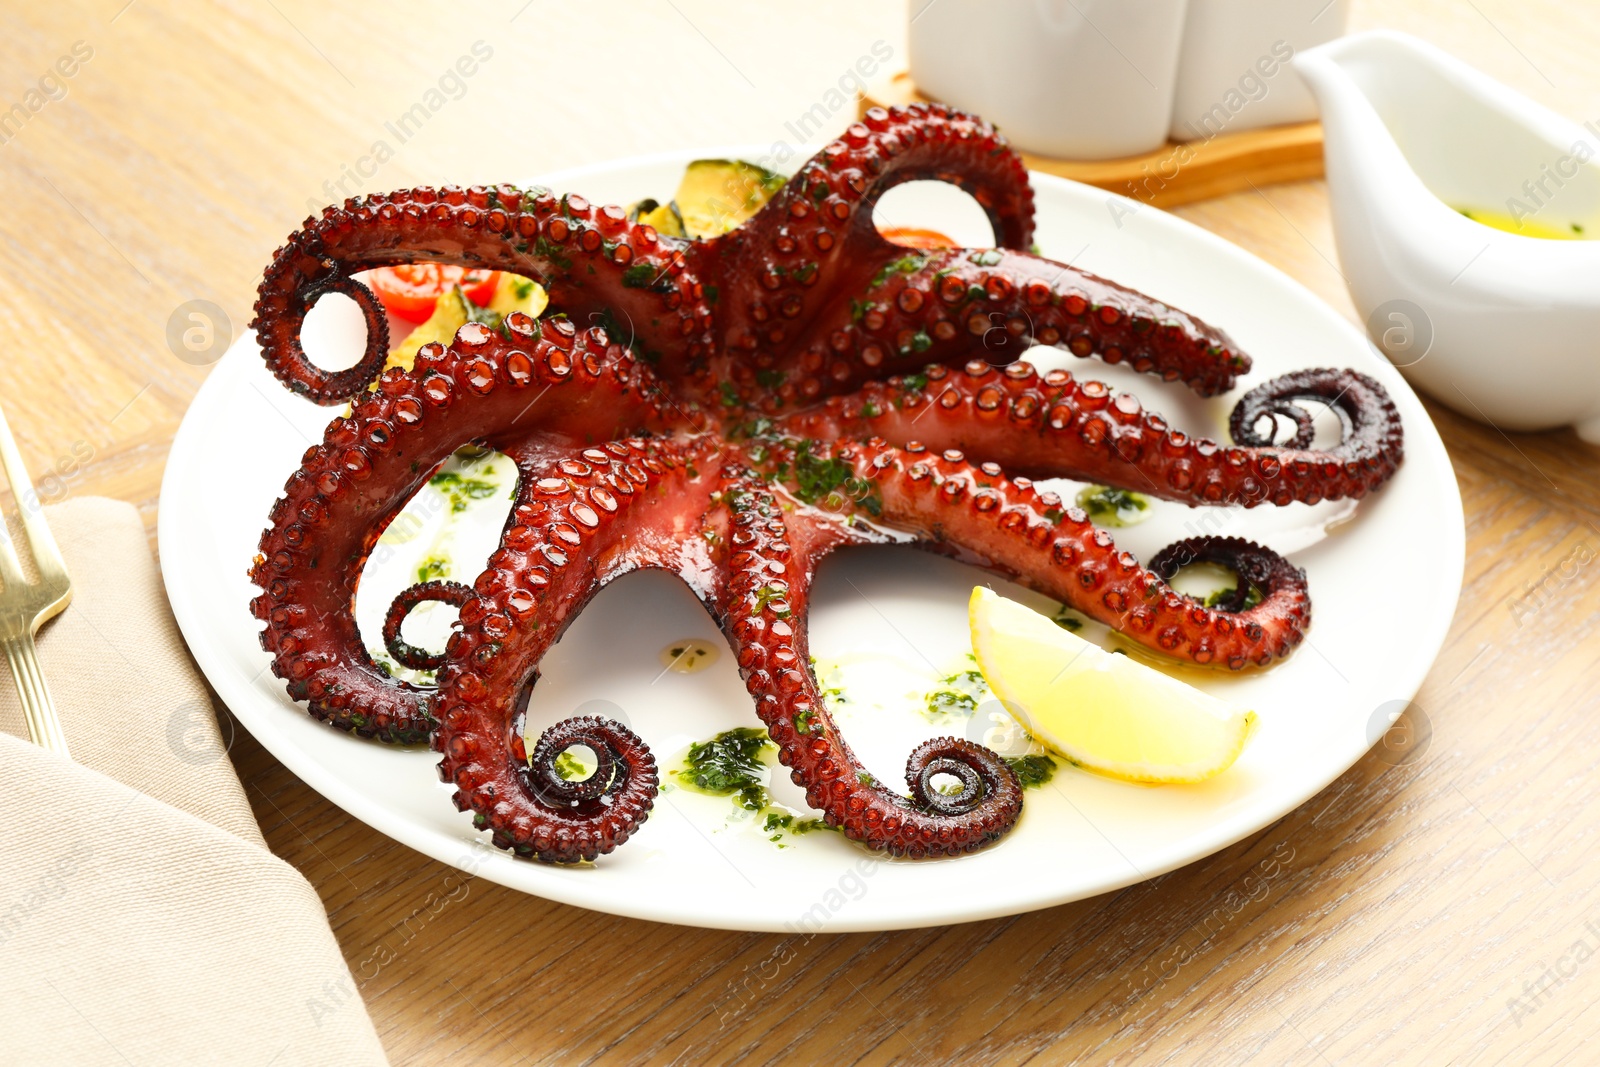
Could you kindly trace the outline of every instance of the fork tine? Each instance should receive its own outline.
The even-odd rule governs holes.
[[[9,531],[0,526],[0,584],[3,584],[3,592],[7,593],[22,588],[26,583],[20,567],[20,563],[13,546]]]
[[[64,560],[43,516],[40,504],[2,411],[0,411],[0,460],[17,502],[33,559],[42,581],[47,582],[67,580]],[[0,578],[10,588],[23,581],[17,556],[8,536],[0,554]]]
[[[9,530],[0,518],[0,587],[0,598],[8,597],[25,586],[25,579],[22,573],[19,560],[13,545]]]

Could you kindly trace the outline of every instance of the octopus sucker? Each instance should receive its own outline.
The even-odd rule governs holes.
[[[1125,365],[1208,396],[1233,390],[1252,362],[1224,332],[1167,303],[1031,253],[1034,197],[1019,157],[987,122],[939,105],[870,111],[804,166],[753,217],[720,237],[676,239],[580,196],[506,185],[414,189],[350,199],[307,221],[276,254],[261,284],[254,323],[267,365],[293,392],[320,404],[353,403],[306,453],[271,510],[251,572],[261,643],[290,696],[331,727],[384,742],[431,745],[457,806],[500,847],[548,863],[591,861],[627,841],[649,815],[659,783],[650,747],[622,723],[576,716],[530,734],[528,706],[545,654],[593,597],[619,576],[646,567],[677,573],[719,624],[780,760],[826,822],[867,847],[915,859],[958,855],[994,844],[1017,823],[1024,801],[1017,775],[994,751],[953,737],[930,740],[908,753],[903,782],[882,782],[861,764],[833,720],[810,665],[808,615],[816,568],[838,547],[907,541],[1013,579],[1104,623],[1154,655],[1225,670],[1262,669],[1293,653],[1312,623],[1306,573],[1266,547],[1236,538],[1189,538],[1142,563],[1036,479],[1070,476],[1197,506],[1308,503],[1373,494],[1403,459],[1402,422],[1381,384],[1348,369],[1305,370],[1254,386],[1235,405],[1228,443],[1188,434],[1130,394],[1016,357],[1038,344]],[[496,548],[472,583],[419,582],[389,604],[381,642],[403,667],[437,672],[433,688],[393,677],[368,654],[353,613],[362,571],[386,527],[445,460],[467,444],[500,450],[518,467],[516,495]],[[385,369],[386,321],[359,272],[414,261],[513,270],[547,286],[552,314],[464,325],[449,345],[423,345],[410,369]],[[966,188],[989,215],[998,248],[915,251],[888,244],[871,221],[878,197],[901,181],[933,178]],[[368,320],[367,346],[352,369],[328,373],[307,360],[299,335],[307,310],[328,293],[354,297]],[[400,634],[409,611],[430,600],[456,606],[460,619],[443,652],[411,647]],[[1169,584],[1185,565],[1218,563],[1237,574],[1236,590],[1209,606]],[[1316,448],[1311,405],[1331,409],[1344,434],[1336,446]],[[580,781],[561,776],[557,760],[575,747],[589,750],[596,769]]]

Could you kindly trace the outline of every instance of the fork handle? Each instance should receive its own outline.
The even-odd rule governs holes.
[[[18,689],[30,738],[37,745],[70,758],[66,739],[38,660],[34,639],[31,633],[26,632],[3,641],[7,659]]]

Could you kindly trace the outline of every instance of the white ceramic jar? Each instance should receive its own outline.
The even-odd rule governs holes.
[[[1017,146],[1042,155],[1081,159],[1117,158],[1155,150],[1165,143],[1172,118],[1173,92],[1188,0],[911,0],[909,29],[911,76],[919,89],[930,97],[978,113],[998,125]]]
[[[1221,133],[1314,119],[1317,114],[1315,100],[1290,61],[1295,54],[1339,37],[1346,25],[1350,0],[1189,0],[1183,42],[1176,80],[1170,138],[1175,141],[1207,140]]]
[[[1180,142],[1315,117],[1315,104],[1289,61],[1294,54],[1342,34],[1350,0],[912,0],[909,10],[911,78],[925,95],[983,115],[1001,127],[1015,145],[1040,155],[1081,160],[1121,158],[1158,150],[1171,138]]]

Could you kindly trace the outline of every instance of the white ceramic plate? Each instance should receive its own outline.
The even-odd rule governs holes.
[[[829,832],[772,842],[722,798],[668,791],[632,842],[591,866],[561,868],[515,859],[484,844],[436,777],[434,754],[364,742],[325,728],[288,700],[257,642],[246,571],[269,507],[305,449],[334,413],[289,395],[265,371],[252,335],[242,336],[204,382],[177,435],[163,482],[159,534],[166,583],[178,620],[199,664],[236,717],[286,766],[349,813],[425,854],[510,887],[580,906],[652,920],[747,930],[881,930],[982,919],[1060,904],[1142,880],[1205,856],[1265,826],[1311,797],[1355,762],[1388,724],[1383,712],[1414,695],[1443,640],[1458,597],[1465,545],[1460,497],[1442,442],[1410,388],[1355,329],[1296,282],[1223,240],[1169,215],[1051,176],[1035,175],[1041,250],[1161,297],[1227,329],[1257,361],[1243,388],[1303,366],[1350,366],[1382,380],[1403,413],[1407,455],[1400,473],[1351,519],[1324,531],[1337,509],[1194,510],[1159,503],[1150,521],[1117,534],[1142,559],[1172,539],[1200,532],[1249,535],[1285,552],[1308,571],[1316,619],[1305,646],[1282,667],[1241,677],[1202,674],[1200,684],[1258,709],[1261,729],[1235,767],[1204,785],[1142,788],[1063,768],[1049,785],[1029,791],[1020,825],[998,846],[961,860],[885,861]],[[965,606],[974,582],[1042,605],[1042,599],[956,563],[901,547],[848,552],[825,563],[814,600],[813,647],[822,660],[849,654],[854,687],[888,694],[881,709],[859,700],[842,727],[882,780],[895,782],[912,745],[938,732],[893,696],[968,653]],[[657,654],[672,640],[696,635],[721,643],[708,617],[675,578],[649,573],[626,577],[598,597],[546,659],[529,720],[551,722],[596,699],[619,709],[665,763],[716,731],[757,722],[729,655],[697,674],[662,673]],[[612,203],[671,192],[689,158],[762,153],[727,149],[625,161],[555,175],[548,183]],[[1234,397],[1202,402],[1177,387],[1039,349],[1040,360],[1125,386],[1189,431],[1222,437]],[[914,184],[895,191],[881,209],[891,222],[931,225],[973,244],[989,240],[975,207]],[[307,331],[313,352],[340,332],[332,314]],[[787,777],[772,786],[777,800],[804,807]]]

